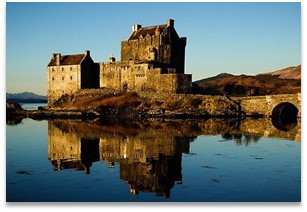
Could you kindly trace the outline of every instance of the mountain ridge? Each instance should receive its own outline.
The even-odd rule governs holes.
[[[6,93],[6,101],[23,102],[46,102],[48,98],[47,96],[39,95],[32,92],[24,91],[26,92],[16,93]]]
[[[223,95],[240,96],[261,95],[284,94],[301,93],[301,65],[289,67],[275,71],[254,75],[234,75],[226,73],[219,74],[213,77],[203,79],[193,82],[193,93],[203,94],[208,95]]]

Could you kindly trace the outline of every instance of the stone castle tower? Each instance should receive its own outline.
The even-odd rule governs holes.
[[[140,25],[132,25],[132,33],[127,41],[121,41],[121,61],[129,61],[133,60],[138,62],[149,63],[155,64],[155,65],[164,69],[165,73],[173,73],[184,74],[184,63],[185,55],[186,37],[180,38],[177,33],[174,27],[174,20],[168,18],[167,24],[154,26],[144,27]]]
[[[174,20],[168,19],[166,24],[146,27],[137,24],[132,26],[132,32],[128,39],[121,42],[121,60],[116,62],[116,58],[112,55],[108,62],[102,62],[96,63],[91,59],[89,50],[83,54],[75,55],[69,55],[53,54],[52,58],[47,67],[48,77],[48,104],[51,105],[64,94],[71,94],[85,88],[104,88],[102,87],[112,88],[121,91],[151,92],[158,93],[187,93],[191,92],[192,78],[191,74],[185,74],[184,65],[185,67],[185,55],[186,37],[179,37],[174,27]]]

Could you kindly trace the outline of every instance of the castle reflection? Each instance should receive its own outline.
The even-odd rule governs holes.
[[[48,157],[53,165],[54,170],[69,169],[83,170],[86,174],[90,174],[90,168],[93,162],[103,160],[107,162],[111,168],[118,163],[120,167],[120,178],[125,181],[130,185],[130,192],[135,195],[140,191],[153,192],[159,196],[169,197],[171,188],[174,186],[175,181],[182,181],[181,168],[181,163],[182,153],[189,153],[189,143],[193,140],[194,136],[185,136],[183,132],[177,128],[176,124],[165,123],[161,125],[157,123],[153,123],[149,125],[127,124],[103,125],[89,122],[67,121],[48,121]]]
[[[131,194],[138,194],[138,192],[154,192],[157,196],[170,197],[170,191],[174,186],[176,181],[182,181],[182,153],[189,154],[190,144],[198,135],[217,135],[221,134],[224,140],[233,140],[239,145],[243,144],[247,145],[251,142],[257,142],[263,136],[274,136],[275,128],[269,129],[266,121],[259,125],[259,119],[256,124],[253,120],[248,120],[248,123],[228,122],[224,120],[215,119],[203,120],[166,121],[160,122],[152,120],[140,123],[136,122],[123,122],[119,123],[101,122],[90,122],[66,120],[60,120],[48,121],[48,158],[52,163],[54,170],[71,169],[80,170],[89,175],[93,162],[98,161],[105,161],[111,170],[116,164],[119,164],[120,178],[129,184]],[[287,136],[293,140],[301,139],[297,130],[286,134],[279,134],[277,135]],[[258,126],[267,126],[262,128]]]

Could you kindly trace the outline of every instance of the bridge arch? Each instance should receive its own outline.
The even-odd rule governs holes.
[[[299,111],[297,107],[293,104],[289,102],[283,102],[274,107],[274,109],[272,111],[272,117],[277,117],[293,119],[297,119],[298,111]]]
[[[287,131],[293,128],[297,125],[297,120],[299,109],[293,104],[289,102],[282,102],[275,106],[272,112],[271,118],[272,116],[272,122],[275,127],[281,130],[286,131]]]

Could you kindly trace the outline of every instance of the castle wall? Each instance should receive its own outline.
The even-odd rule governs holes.
[[[47,72],[48,94],[48,105],[52,105],[55,101],[61,97],[61,96],[66,94],[71,95],[80,90],[86,88],[99,88],[99,65],[96,63],[94,63],[90,56],[87,50],[84,59],[78,64],[63,65],[59,64],[53,65],[47,67]]]
[[[48,82],[48,105],[50,105],[64,94],[72,94],[80,89],[81,89],[81,76],[80,72],[81,68],[80,65],[67,65],[63,66],[50,66],[47,68]]]
[[[191,89],[191,75],[183,74],[162,74],[158,75],[158,78],[150,78],[151,83],[154,85],[157,92],[174,93],[190,93]],[[156,82],[156,80],[159,80],[159,83]]]
[[[156,92],[179,93],[189,93],[191,90],[191,75],[181,74],[162,74],[162,68],[152,68],[150,64],[146,63],[138,64],[123,62],[116,62],[108,63],[100,63],[100,87],[108,87],[122,91],[127,90],[141,92]]]
[[[174,21],[169,19],[166,25],[161,25],[143,28],[139,25],[133,28],[133,33],[128,40],[121,42],[121,61],[115,61],[115,57],[110,58],[110,62],[103,63],[95,63],[90,56],[90,52],[85,50],[85,54],[60,56],[61,54],[53,54],[52,58],[47,68],[48,82],[48,105],[51,105],[64,94],[72,95],[81,89],[105,87],[112,88],[120,91],[155,92],[178,93],[189,93],[191,90],[191,75],[184,75],[184,67],[186,38],[180,38],[174,28]]]
[[[157,60],[159,56],[157,51],[154,57],[154,55],[150,53],[154,47],[155,51],[159,50],[160,44],[160,35],[154,36],[150,36],[148,35],[143,38],[144,37],[141,37],[137,40],[132,40],[122,41],[121,44],[121,61],[127,61],[131,60],[142,61],[148,61]]]
[[[145,38],[141,35],[136,39],[129,40],[121,42],[121,61],[128,61],[132,60],[145,62],[152,61],[157,61],[161,66],[161,68],[175,68],[176,72],[180,74],[184,74],[185,49],[186,43],[186,38],[184,37],[180,38],[172,25],[166,28],[161,32],[156,33],[153,35],[146,34]]]

